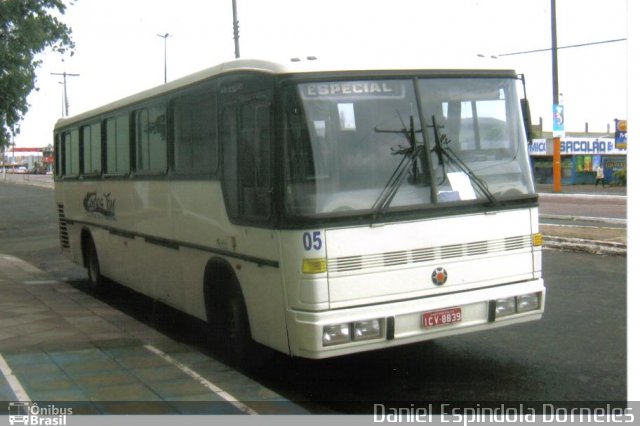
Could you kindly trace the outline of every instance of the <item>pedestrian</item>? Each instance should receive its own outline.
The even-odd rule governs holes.
[[[603,169],[601,165],[598,165],[596,169],[596,174],[595,187],[597,188],[599,182],[603,183],[602,184],[603,190],[605,186],[604,174]]]

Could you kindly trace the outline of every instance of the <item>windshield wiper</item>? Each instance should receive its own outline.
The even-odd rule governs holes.
[[[410,126],[408,130],[405,124],[401,117],[399,117],[403,126],[403,130],[382,130],[375,128],[375,131],[381,133],[400,133],[406,136],[409,142],[409,146],[392,152],[393,155],[403,155],[402,159],[390,177],[382,191],[377,198],[372,207],[374,219],[380,217],[389,207],[399,189],[410,170],[412,169],[417,182],[417,166],[416,161],[424,150],[424,146],[418,146],[416,140],[416,134],[413,116],[410,116]]]
[[[492,205],[497,205],[497,200],[483,180],[476,175],[464,161],[460,159],[448,145],[450,141],[444,133],[440,135],[435,115],[432,115],[432,123],[434,131],[435,143],[435,151],[439,162],[444,168],[443,156],[446,157],[449,162],[462,171],[470,178],[472,183],[487,199]]]

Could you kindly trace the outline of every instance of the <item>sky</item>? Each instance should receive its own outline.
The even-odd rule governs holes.
[[[551,54],[549,51],[490,59],[494,55],[551,47],[550,0],[268,0],[237,0],[241,57],[286,61],[293,57],[315,56],[322,60],[407,57],[423,62],[426,69],[435,56],[456,56],[472,60],[481,53],[498,68],[512,68],[525,75],[534,124],[542,119],[544,130],[552,130],[552,106]],[[70,116],[164,83],[164,39],[157,35],[167,33],[167,70],[169,81],[234,58],[231,0],[76,0],[61,19],[72,28],[76,49],[72,57],[47,52],[41,55],[42,63],[38,73],[37,88],[28,98],[31,107],[15,140],[17,147],[41,147],[51,143],[53,126],[62,113],[62,78],[50,74],[66,72],[80,75],[66,78]],[[587,121],[591,132],[606,132],[608,123],[613,131],[614,119],[627,119],[627,41],[559,50],[559,84],[565,108],[566,131],[583,131]],[[558,46],[565,46],[627,37],[627,0],[557,0]]]

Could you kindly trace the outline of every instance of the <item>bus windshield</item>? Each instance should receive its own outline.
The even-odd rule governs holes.
[[[528,161],[515,78],[473,78],[436,78],[353,80],[329,82],[305,82],[293,86],[287,95],[286,116],[285,206],[288,215],[313,217],[350,214],[375,215],[394,210],[415,210],[443,203],[464,202],[468,204],[502,202],[534,194]]]

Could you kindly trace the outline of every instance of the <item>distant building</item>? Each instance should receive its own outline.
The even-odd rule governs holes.
[[[33,173],[44,173],[53,171],[53,148],[51,146],[43,148],[34,148],[12,147],[5,148],[0,163],[0,168],[10,171],[27,171]]]
[[[594,134],[582,133],[576,133],[561,138],[561,168],[562,184],[591,184],[595,182],[596,169],[599,165],[603,167],[606,182],[615,182],[614,172],[627,169],[627,152],[626,145],[617,144],[613,135],[598,136]],[[534,139],[528,149],[535,183],[553,183],[553,138],[544,138]]]

